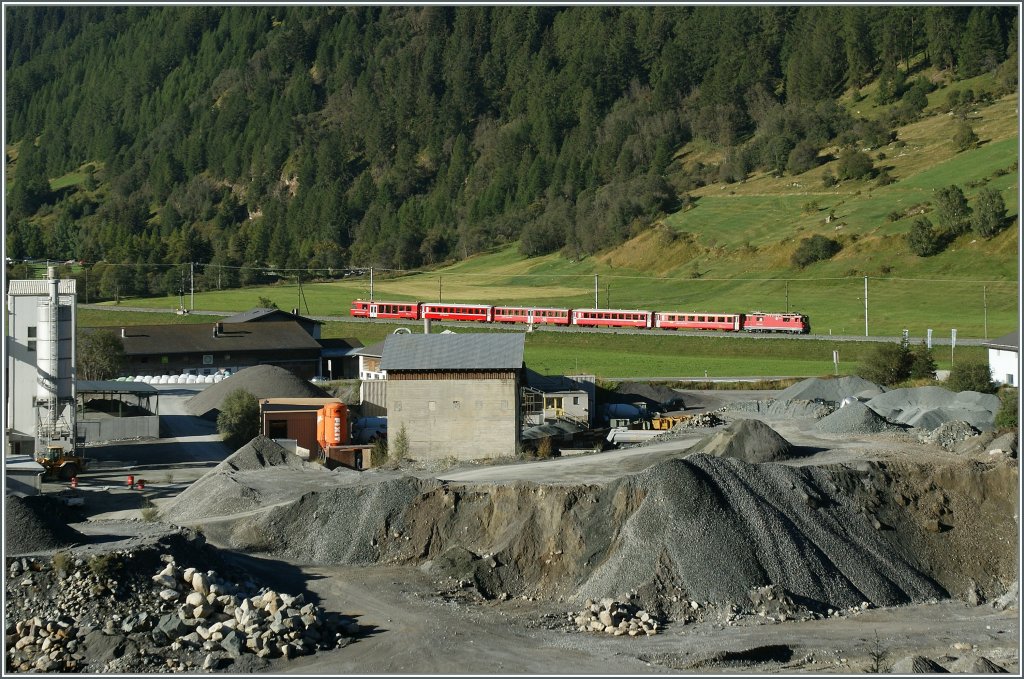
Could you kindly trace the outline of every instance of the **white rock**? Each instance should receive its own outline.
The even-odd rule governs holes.
[[[166,601],[171,601],[179,599],[180,594],[177,590],[168,588],[160,591],[158,596],[162,599]]]
[[[210,593],[210,582],[208,577],[203,572],[196,572],[193,576],[191,583],[194,591],[199,592],[205,595]]]
[[[186,596],[186,603],[190,606],[195,607],[200,606],[207,603],[206,598],[202,593],[193,591]]]

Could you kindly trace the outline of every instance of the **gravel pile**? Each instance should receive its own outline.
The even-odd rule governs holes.
[[[812,602],[833,607],[861,606],[862,602],[885,606],[942,596],[942,590],[904,558],[867,521],[856,503],[819,468],[747,464],[738,460],[696,455],[653,466],[628,481],[647,493],[640,507],[622,524],[614,549],[578,588],[578,596],[596,598],[649,587],[653,577],[657,588],[678,589],[682,598],[716,602],[750,603],[749,590],[771,584],[778,585],[806,604]]]
[[[42,496],[19,497],[10,495],[5,497],[4,520],[4,553],[9,554],[28,554],[60,549],[85,542],[87,538],[78,531],[67,525],[69,518],[67,508],[54,498]]]
[[[993,431],[995,416],[1001,406],[998,396],[970,391],[955,393],[941,387],[931,386],[927,387],[896,389],[870,399],[867,403],[870,408],[891,422],[900,423],[922,429],[934,429],[947,421],[958,420],[966,421],[981,431]]]
[[[938,445],[947,450],[953,451],[963,442],[980,434],[980,432],[968,423],[963,421],[949,421],[944,423],[930,432],[918,435],[918,440],[923,443]]]
[[[703,453],[714,456],[735,458],[751,463],[776,462],[793,458],[794,447],[788,441],[763,422],[751,419],[741,419],[734,422],[721,431],[704,438],[692,447],[693,453]]]
[[[261,365],[246,368],[218,383],[212,384],[187,401],[185,405],[187,411],[195,416],[204,417],[215,416],[227,396],[232,392],[239,389],[249,392],[258,399],[269,398],[329,398],[330,394],[286,369],[269,365]]]
[[[875,434],[885,432],[902,431],[901,427],[891,424],[865,404],[859,401],[855,401],[839,409],[815,423],[814,428],[819,432],[832,434],[855,435]]]
[[[884,393],[885,389],[856,375],[836,378],[810,378],[793,385],[780,392],[778,396],[779,400],[821,400],[834,403],[840,403],[845,398],[851,396],[863,396],[872,397]]]
[[[615,402],[626,403],[645,402],[650,409],[657,410],[662,406],[671,403],[673,404],[673,410],[683,410],[684,406],[681,393],[671,388],[655,384],[623,382],[619,384],[617,389],[610,395]]]
[[[332,474],[325,467],[304,461],[266,437],[258,436],[220,463],[160,509],[168,521],[186,523],[209,517],[228,515],[260,509],[266,500],[258,487],[264,484],[250,482],[249,475],[266,476],[272,470],[282,484],[288,481],[282,472],[315,473]]]
[[[740,413],[749,413],[778,418],[806,418],[819,419],[833,413],[835,408],[833,404],[809,400],[769,399],[738,401],[723,406],[719,412]]]

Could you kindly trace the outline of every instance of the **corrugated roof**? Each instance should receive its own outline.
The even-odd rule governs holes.
[[[381,367],[383,371],[418,370],[483,370],[522,369],[526,334],[519,333],[501,334],[453,334],[447,335],[435,334],[425,335],[417,334],[389,335],[385,340]]]
[[[294,350],[320,350],[321,345],[314,339],[295,321],[282,322],[267,322],[255,324],[227,324],[215,338],[213,331],[214,323],[131,326],[125,326],[125,336],[121,337],[121,328],[104,328],[113,331],[121,338],[127,356],[142,355],[249,351]]]
[[[319,321],[283,310],[275,308],[255,308],[223,318],[221,322],[228,323],[243,323],[258,320],[276,315],[281,315],[281,321],[293,319],[312,323],[321,324]]]
[[[986,347],[998,349],[1008,349],[1016,351],[1019,351],[1019,331],[1014,331],[1002,337],[993,340],[985,344]]]
[[[159,391],[155,387],[149,384],[141,382],[134,382],[111,380],[78,380],[76,383],[76,389],[79,394],[85,393],[104,392],[130,393],[137,394],[155,394]]]
[[[49,285],[48,280],[10,280],[8,287],[8,295],[27,296],[45,296],[49,294]],[[63,295],[70,295],[76,293],[76,280],[72,279],[60,279],[58,285],[58,294]]]

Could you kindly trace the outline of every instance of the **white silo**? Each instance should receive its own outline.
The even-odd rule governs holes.
[[[74,312],[73,301],[67,299],[63,305],[58,292],[59,280],[53,267],[48,270],[48,294],[37,301],[37,381],[36,392],[37,414],[37,446],[42,449],[58,443],[67,449],[73,449],[76,431],[76,402],[74,364]]]

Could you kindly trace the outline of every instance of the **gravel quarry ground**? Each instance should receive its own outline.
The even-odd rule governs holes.
[[[65,643],[11,623],[63,610],[76,650],[38,663],[74,663],[74,671],[341,674],[547,674],[852,673],[932,668],[971,673],[1019,670],[1018,537],[1019,488],[1015,437],[984,431],[983,401],[931,392],[912,405],[919,421],[931,421],[941,407],[948,417],[969,410],[973,426],[945,426],[938,436],[889,418],[915,394],[898,394],[886,416],[870,405],[880,394],[864,384],[834,384],[827,380],[780,399],[781,392],[683,392],[686,414],[713,410],[725,423],[709,429],[681,429],[644,446],[552,459],[434,469],[323,470],[260,438],[216,461],[205,446],[173,463],[148,459],[144,443],[135,443],[129,461],[152,480],[145,492],[126,489],[116,455],[82,481],[80,514],[55,525],[56,512],[18,504],[16,515],[33,537],[7,538],[8,669],[17,670],[11,645],[22,644],[19,659]],[[184,599],[198,596],[180,576],[189,566],[218,574],[210,577],[232,592],[201,603],[202,617]],[[626,602],[658,623],[656,632],[630,636],[624,621],[596,621],[612,601]],[[312,612],[274,622],[271,613],[236,612],[269,601],[268,591],[299,595]],[[97,557],[114,553],[127,565],[114,584],[95,580]],[[104,602],[102,588],[129,588],[134,615]],[[86,581],[92,599],[56,600],[69,581]],[[202,427],[190,432],[180,420],[181,444],[209,445]],[[846,412],[830,397],[856,388],[861,400]],[[154,581],[162,567],[179,574],[169,593]],[[54,553],[82,562],[58,573]],[[576,619],[593,609],[593,626],[582,632]],[[89,625],[119,615],[117,630]],[[189,395],[167,404],[176,413]]]

